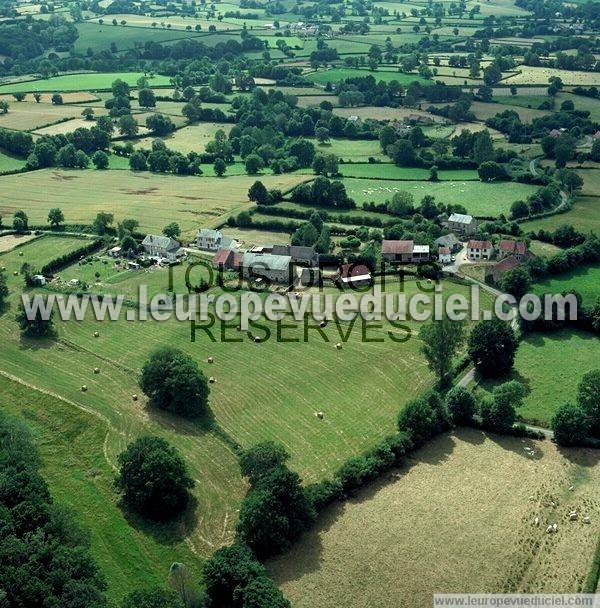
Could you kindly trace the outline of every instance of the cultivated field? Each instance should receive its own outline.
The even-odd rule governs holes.
[[[547,84],[550,77],[555,76],[560,77],[565,85],[585,85],[587,86],[600,83],[600,75],[593,72],[582,72],[542,67],[535,67],[522,65],[517,69],[521,72],[507,78],[502,82],[509,85],[514,84],[532,85],[539,84]]]
[[[91,223],[99,211],[114,213],[116,223],[125,218],[139,218],[141,230],[158,233],[170,222],[177,221],[186,235],[190,237],[195,229],[201,226],[212,226],[234,211],[240,211],[249,206],[247,199],[247,190],[257,178],[250,176],[233,176],[222,178],[177,176],[124,171],[104,172],[92,170],[74,171],[48,169],[26,174],[3,176],[3,195],[0,204],[0,215],[6,217],[21,209],[25,210],[32,223],[40,224],[45,223],[49,209],[58,206],[63,210],[67,223]],[[276,187],[286,190],[307,178],[299,175],[287,174],[278,176],[265,175],[261,179],[268,188]]]
[[[590,566],[600,528],[600,469],[596,453],[584,450],[559,450],[551,443],[485,435],[477,430],[460,429],[456,434],[442,436],[421,450],[396,474],[361,491],[357,497],[322,514],[316,527],[303,537],[290,552],[269,564],[269,571],[296,608],[378,608],[423,608],[431,606],[434,592],[574,592],[580,590]],[[592,525],[567,521],[570,508],[591,515]],[[546,535],[544,526],[558,522],[558,534]],[[534,456],[528,456],[523,446],[534,448]],[[542,521],[540,526],[532,525],[536,515]]]

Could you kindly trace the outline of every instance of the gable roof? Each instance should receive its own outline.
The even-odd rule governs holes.
[[[383,254],[409,254],[413,253],[414,245],[414,241],[410,240],[383,240],[381,250]]]
[[[438,252],[439,255],[450,255],[450,248],[446,247],[439,247]]]
[[[453,222],[458,223],[469,224],[474,220],[473,216],[465,214],[456,213],[452,213],[448,219],[448,222]]]
[[[199,229],[197,233],[197,237],[211,237],[216,239],[221,238],[221,232],[218,230],[214,229],[202,228],[203,229]]]
[[[366,265],[358,263],[347,263],[349,264],[344,264],[339,267],[339,274],[342,279],[354,279],[370,277],[370,270]]]
[[[180,242],[176,240],[166,236],[160,235],[147,235],[142,242],[142,246],[149,246],[162,248],[169,251],[172,250],[177,250],[181,247]]]
[[[291,263],[291,256],[286,256],[247,252],[243,254],[242,263],[245,268],[253,266],[260,268],[271,270],[288,270]]]
[[[449,247],[451,248],[455,246],[460,244],[460,240],[452,233],[447,234],[438,238],[433,242],[438,245],[444,247]]]
[[[522,255],[526,252],[526,243],[522,241],[517,241],[506,239],[500,241],[498,246],[501,251],[508,253],[516,253]]]
[[[500,261],[493,267],[491,272],[496,282],[500,276],[506,272],[523,264],[527,261],[535,256],[530,252],[525,252],[524,257],[518,258],[514,255],[509,256]]]
[[[233,254],[233,250],[229,249],[219,249],[213,258],[213,264],[218,265],[225,265],[229,262],[230,258]]]
[[[273,255],[290,255],[291,257],[312,259],[316,254],[314,246],[281,245],[273,245],[272,250]]]
[[[491,241],[487,240],[470,240],[466,246],[470,249],[491,249],[492,245]]]

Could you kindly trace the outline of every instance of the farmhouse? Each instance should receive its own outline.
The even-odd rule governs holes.
[[[514,255],[519,259],[521,257],[525,254],[527,250],[527,246],[525,242],[521,241],[517,241],[509,239],[502,239],[498,244],[498,258],[502,259],[509,256]]]
[[[173,262],[185,254],[178,241],[169,237],[153,235],[147,235],[142,242],[142,246],[147,256],[153,258],[162,259]]]
[[[344,264],[339,267],[337,275],[337,279],[346,287],[357,287],[369,285],[371,283],[372,279],[370,271],[366,265],[355,263],[347,263],[349,264]]]
[[[521,255],[512,255],[505,257],[496,264],[493,267],[489,273],[492,277],[494,282],[498,283],[504,273],[524,264],[529,260],[535,257],[531,252],[525,250],[525,253]]]
[[[479,240],[470,240],[467,245],[467,256],[469,260],[490,260],[494,251],[492,242],[488,240],[481,241]]]
[[[438,252],[438,258],[440,263],[443,264],[450,264],[452,260],[451,257],[451,253],[449,248],[447,247],[439,247]]]
[[[229,237],[223,235],[219,230],[207,229],[200,229],[197,234],[195,240],[195,244],[197,248],[210,251],[216,251],[225,248],[237,248],[237,242]]]
[[[231,249],[220,249],[213,258],[212,263],[213,267],[222,271],[225,270],[239,270],[243,255]]]
[[[382,245],[382,256],[386,261],[400,263],[418,263],[428,261],[430,257],[429,246],[425,245],[415,245],[413,240],[383,240]]]
[[[447,226],[449,230],[459,235],[468,236],[474,234],[477,228],[477,220],[470,215],[456,213],[452,213],[447,221]]]
[[[449,248],[451,253],[455,253],[459,251],[463,247],[459,239],[452,233],[448,234],[440,237],[433,242],[439,247],[445,247]]]
[[[280,245],[274,245],[271,251],[273,255],[290,256],[293,263],[304,264],[311,266],[317,265],[317,255],[314,247],[310,246]]]
[[[121,253],[121,247],[119,246],[115,246],[108,250],[107,253],[110,257],[116,258],[120,257]]]
[[[260,277],[275,283],[290,283],[292,267],[292,260],[290,256],[286,256],[249,252],[243,253],[242,262],[243,278],[248,279]]]

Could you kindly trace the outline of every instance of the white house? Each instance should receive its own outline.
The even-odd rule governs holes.
[[[452,260],[451,257],[451,252],[449,247],[439,247],[438,252],[438,258],[440,263],[443,264],[450,264]]]
[[[491,259],[493,252],[493,246],[490,240],[486,240],[482,241],[476,240],[470,240],[467,245],[467,256],[469,260],[487,260]]]
[[[223,235],[220,230],[208,229],[200,229],[196,236],[195,243],[197,248],[210,251],[217,251],[220,249],[233,249],[237,247],[237,242],[231,238]]]
[[[166,236],[147,235],[142,242],[142,246],[147,256],[153,258],[165,260],[172,262],[185,255],[180,243],[176,240]]]

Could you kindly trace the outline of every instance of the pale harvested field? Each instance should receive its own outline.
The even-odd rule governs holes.
[[[5,128],[28,131],[36,129],[61,120],[80,117],[83,108],[71,105],[60,105],[40,104],[14,101],[14,103],[9,102],[10,106],[9,110],[7,114],[0,114],[0,128]]]
[[[579,592],[588,572],[600,529],[600,468],[598,451],[586,450],[559,451],[553,443],[486,435],[473,429],[461,429],[454,435],[441,436],[415,455],[411,462],[396,474],[363,490],[356,499],[330,508],[320,516],[319,524],[287,554],[269,564],[269,570],[295,608],[423,608],[432,606],[432,595],[437,592]],[[592,524],[569,521],[568,514],[571,509],[591,516]],[[546,525],[557,522],[557,534],[545,534]],[[523,448],[528,445],[534,448],[535,456],[528,456]],[[532,524],[537,515],[541,521],[539,528]]]
[[[588,72],[564,70],[542,67],[534,67],[522,65],[518,68],[522,73],[509,77],[502,82],[505,84],[522,84],[526,85],[539,84],[548,84],[548,79],[552,76],[556,76],[560,77],[565,85],[587,85],[600,84],[600,74],[596,72]]]
[[[9,251],[18,245],[25,243],[33,239],[37,238],[35,234],[23,235],[16,235],[13,234],[9,235],[0,235],[0,252],[4,252]]]
[[[63,210],[67,223],[91,223],[98,212],[102,211],[114,214],[116,222],[127,217],[140,220],[140,230],[159,233],[166,224],[175,221],[179,223],[186,236],[190,236],[199,227],[210,227],[218,224],[232,212],[236,213],[248,207],[247,191],[255,180],[255,176],[232,176],[223,178],[162,175],[147,173],[134,173],[126,170],[105,172],[92,170],[55,170],[49,169],[2,177],[2,199],[0,203],[0,216],[8,217],[21,208],[27,213],[32,224],[46,223],[49,209],[57,206]],[[289,174],[281,176],[265,175],[260,178],[268,188],[280,188],[285,190],[305,180],[306,176]]]
[[[72,132],[79,128],[84,128],[89,129],[96,125],[94,121],[86,120],[82,118],[73,118],[73,119],[38,129],[32,132],[39,135],[53,135],[64,134]]]
[[[334,108],[333,113],[346,118],[353,115],[357,116],[363,120],[369,118],[379,120],[402,120],[412,114],[416,114],[422,116],[430,118],[437,122],[444,122],[443,118],[431,114],[427,112],[408,108],[398,108],[384,107],[364,106],[366,107],[342,108]]]
[[[298,97],[298,107],[312,107],[319,106],[320,102],[326,101],[335,105],[339,102],[337,96],[327,95],[307,95]]]
[[[169,149],[186,154],[190,152],[204,152],[207,143],[214,139],[215,135],[218,130],[222,130],[228,133],[234,125],[230,123],[201,123],[196,125],[188,126],[179,129],[170,135],[162,138]],[[154,137],[147,137],[137,141],[134,147],[147,149],[151,148]]]
[[[85,103],[98,100],[98,97],[92,93],[85,91],[75,92],[62,93],[63,103],[66,104]],[[42,93],[39,104],[51,104],[52,93]],[[17,102],[19,103],[37,103],[32,93],[27,93],[23,102]],[[8,101],[10,103],[12,102],[17,103],[12,95],[0,95],[0,99]]]
[[[536,109],[498,103],[493,103],[473,102],[470,109],[478,119],[484,121],[495,116],[497,114],[509,110],[516,112],[519,116],[522,122],[530,122],[536,118],[546,116],[552,112]]]

